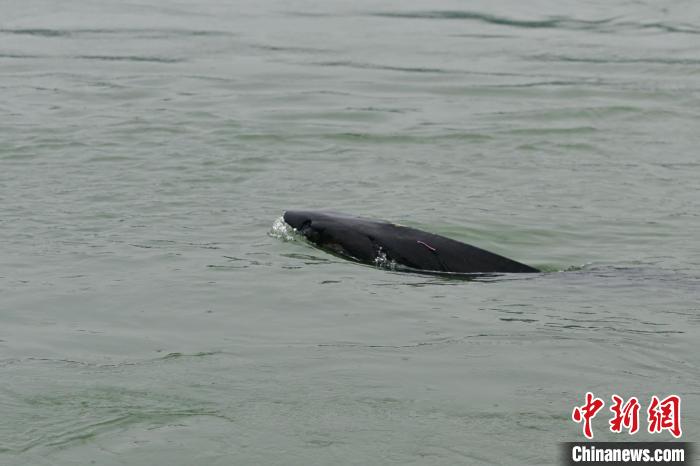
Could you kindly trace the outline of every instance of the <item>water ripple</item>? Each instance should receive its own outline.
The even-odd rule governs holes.
[[[649,64],[672,65],[685,65],[696,66],[700,64],[700,59],[692,58],[651,57],[578,57],[565,55],[549,54],[540,54],[529,57],[534,60],[552,62],[560,61],[561,62],[574,62],[600,64],[606,64],[610,63],[619,64]]]
[[[0,58],[17,59],[43,59],[60,60],[69,59],[84,60],[107,61],[132,62],[147,62],[168,64],[184,62],[185,60],[181,58],[151,56],[123,55],[82,55],[72,56],[50,55],[20,54],[9,53],[4,54],[0,54]],[[110,86],[114,86],[112,83]]]
[[[452,10],[438,10],[436,11],[398,12],[382,12],[370,13],[371,16],[376,16],[392,18],[456,20],[470,20],[490,24],[521,28],[552,29],[585,30],[600,32],[616,33],[623,29],[652,30],[675,33],[688,34],[700,34],[700,28],[690,24],[670,24],[658,22],[644,22],[618,21],[616,17],[593,20],[576,19],[563,16],[555,16],[542,19],[519,19],[479,12]]]
[[[478,12],[468,11],[444,10],[442,11],[405,12],[388,12],[374,13],[373,16],[378,16],[398,18],[435,19],[462,20],[473,20],[493,24],[525,28],[558,28],[581,29],[588,29],[611,23],[614,18],[598,20],[579,20],[563,17],[554,17],[546,19],[522,20]]]
[[[206,30],[168,29],[115,28],[113,29],[108,28],[66,29],[38,28],[18,28],[16,29],[0,29],[0,34],[24,35],[31,36],[48,38],[81,36],[90,35],[124,35],[130,38],[137,37],[167,37],[180,36],[184,37],[203,36],[234,36],[236,35],[228,31]]]
[[[325,62],[314,63],[317,65],[331,67],[346,67],[362,69],[368,69],[383,70],[416,73],[449,73],[450,71],[441,68],[419,67],[408,67],[383,65],[368,63],[348,61],[329,61]]]

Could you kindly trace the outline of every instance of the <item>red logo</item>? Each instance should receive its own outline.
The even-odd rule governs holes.
[[[647,411],[649,424],[648,431],[652,433],[662,432],[663,430],[667,430],[676,438],[681,437],[682,433],[680,422],[680,410],[681,398],[675,395],[671,395],[660,401],[657,396],[653,396]]]
[[[660,433],[665,430],[669,432],[676,438],[680,438],[682,434],[680,409],[681,403],[680,397],[676,395],[670,395],[661,401],[655,394],[651,399],[647,409],[648,432],[651,434]],[[640,424],[639,417],[641,406],[637,397],[630,397],[627,401],[614,393],[611,397],[613,403],[609,409],[613,415],[609,422],[610,432],[619,433],[626,429],[631,436],[638,432]],[[593,439],[592,420],[605,405],[604,401],[587,391],[584,405],[574,407],[572,414],[573,421],[577,423],[583,423],[582,427],[584,436],[589,439]]]
[[[591,392],[587,392],[586,397],[586,403],[582,406],[576,406],[572,413],[572,418],[575,422],[580,423],[583,421],[583,433],[588,439],[592,439],[593,437],[591,422],[598,412],[604,405],[603,399],[595,398]]]
[[[636,397],[632,397],[623,405],[623,399],[617,395],[612,395],[612,399],[614,403],[610,408],[614,415],[614,416],[609,422],[611,432],[621,433],[623,427],[628,429],[629,434],[635,434],[639,428],[639,415],[640,405]]]

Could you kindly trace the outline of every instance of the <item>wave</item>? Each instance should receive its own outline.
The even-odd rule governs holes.
[[[373,13],[372,15],[377,16],[397,18],[428,19],[463,20],[473,20],[492,24],[526,28],[568,28],[585,29],[611,23],[615,18],[596,20],[579,20],[563,17],[554,17],[546,19],[522,20],[477,12],[448,10],[446,11],[400,12],[387,12]]]
[[[146,62],[165,63],[167,64],[183,62],[185,60],[178,58],[147,56],[123,56],[101,55],[82,55],[73,57],[71,58],[89,60],[112,61]]]
[[[0,59],[4,58],[7,59],[67,59],[86,60],[109,61],[142,62],[169,64],[184,62],[185,60],[181,58],[150,56],[133,56],[111,55],[87,55],[69,56],[53,55],[9,54],[0,54]]]
[[[676,58],[654,57],[577,57],[565,55],[546,54],[530,56],[534,60],[552,62],[558,61],[565,62],[574,62],[598,64],[605,64],[609,63],[616,64],[649,64],[672,65],[690,65],[695,66],[700,64],[700,59],[692,58]]]
[[[196,36],[235,36],[236,34],[230,32],[217,30],[198,30],[176,29],[158,29],[136,28],[88,28],[66,29],[36,28],[18,28],[14,29],[0,29],[0,34],[5,34],[24,35],[49,38],[62,37],[68,37],[86,35],[125,35],[141,37],[145,36],[152,37],[158,37],[183,36],[187,37]]]
[[[687,34],[700,34],[700,28],[690,24],[672,24],[657,22],[642,22],[620,21],[615,17],[596,20],[587,20],[558,16],[540,19],[525,20],[471,11],[448,10],[438,11],[398,12],[381,12],[371,13],[369,15],[392,18],[425,19],[458,20],[468,20],[497,25],[523,28],[586,30],[615,33],[623,29],[656,30],[664,32]]]
[[[362,69],[368,69],[407,72],[418,73],[450,73],[450,71],[440,68],[418,67],[407,67],[375,64],[362,62],[344,61],[329,61],[327,62],[319,62],[315,65],[333,67],[346,67]]]

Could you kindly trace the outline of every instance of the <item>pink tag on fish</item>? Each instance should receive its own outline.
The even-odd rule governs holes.
[[[418,239],[417,243],[422,245],[426,247],[433,252],[437,251],[436,250],[435,248],[427,244],[426,243],[419,240]]]

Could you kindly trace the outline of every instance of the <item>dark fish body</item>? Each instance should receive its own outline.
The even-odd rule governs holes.
[[[397,225],[386,221],[369,219],[336,212],[316,211],[288,211],[284,213],[284,221],[299,232],[310,242],[318,247],[349,259],[368,264],[376,264],[380,260],[422,271],[454,273],[538,273],[537,269],[488,251],[439,235],[404,226]]]

